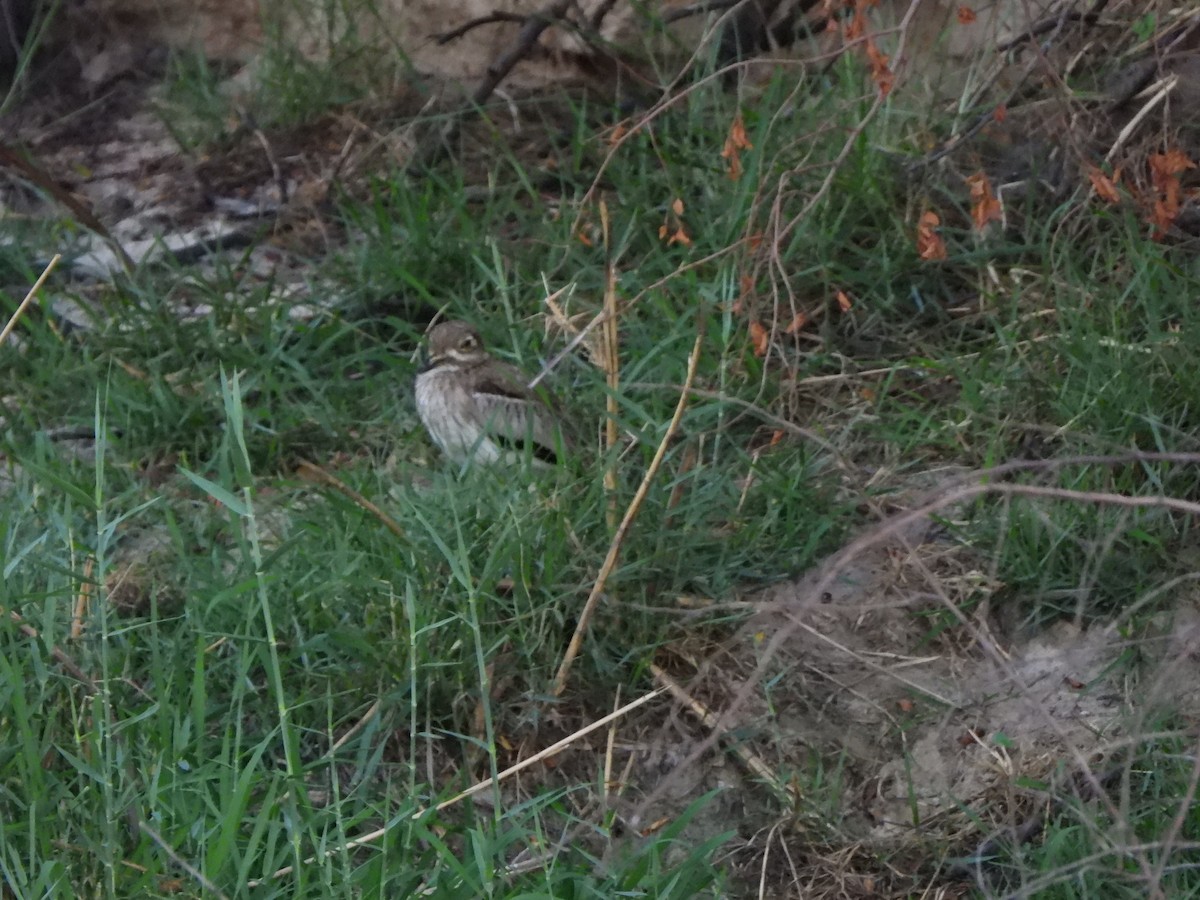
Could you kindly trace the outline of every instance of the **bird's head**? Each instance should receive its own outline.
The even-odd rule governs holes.
[[[438,324],[428,335],[428,355],[426,369],[447,365],[463,368],[478,364],[487,358],[487,353],[479,334],[473,326],[461,321],[449,321]]]

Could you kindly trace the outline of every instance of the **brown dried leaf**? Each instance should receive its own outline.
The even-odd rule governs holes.
[[[1088,177],[1097,196],[1109,204],[1116,204],[1120,202],[1120,195],[1117,189],[1120,178],[1120,168],[1115,172],[1112,179],[1095,166],[1088,166],[1087,171]]]
[[[1180,210],[1180,190],[1179,173],[1197,167],[1183,152],[1173,148],[1165,153],[1151,155],[1149,162],[1151,173],[1151,181],[1157,194],[1149,219],[1154,228],[1153,236],[1157,239],[1162,237],[1178,217]]]
[[[881,95],[886,96],[890,93],[894,85],[895,77],[889,66],[889,57],[880,50],[873,39],[868,38],[865,47],[866,53],[870,67],[872,80],[876,83]]]
[[[992,191],[989,179],[984,173],[980,172],[970,176],[965,179],[970,188],[972,200],[972,206],[971,211],[973,223],[976,230],[983,230],[990,221],[997,221],[1003,219],[1003,207]]]
[[[740,151],[752,149],[752,145],[746,136],[742,114],[739,110],[732,123],[725,140],[721,156],[728,161],[727,176],[732,180],[738,180],[741,176],[743,170],[740,160]]]
[[[919,220],[917,232],[917,249],[920,258],[929,261],[942,260],[947,258],[947,251],[943,240],[936,230],[940,223],[940,219],[937,214],[930,210],[923,213]]]
[[[668,240],[668,246],[679,243],[685,246],[690,246],[692,241],[684,229],[680,224]]]
[[[754,350],[756,356],[763,357],[766,355],[769,345],[769,332],[761,323],[756,320],[751,320],[749,324],[749,331]]]

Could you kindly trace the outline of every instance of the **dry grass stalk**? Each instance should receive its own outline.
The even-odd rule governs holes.
[[[0,332],[0,346],[2,346],[23,313],[34,297],[44,284],[61,259],[61,254],[56,254],[49,262],[8,321],[5,326]]]
[[[617,308],[615,278],[615,266],[611,258],[609,217],[606,203],[602,199],[599,205],[606,255],[606,276],[604,300],[604,318],[602,335],[603,363],[606,374],[608,390],[606,401],[605,447],[607,462],[604,474],[604,487],[608,495],[606,516],[609,530],[617,528],[617,500],[616,455],[614,451],[620,438],[617,417],[617,393],[620,383],[619,342],[617,323]]]
[[[84,565],[84,570],[74,608],[69,634],[72,641],[78,640],[83,632],[83,626],[90,600],[92,575],[94,570],[95,558],[89,556]]]
[[[724,740],[726,745],[742,762],[751,773],[763,781],[781,802],[792,805],[800,799],[795,787],[782,781],[774,771],[758,756],[731,736],[727,729],[722,728],[719,718],[656,664],[651,664],[650,669],[656,680],[693,713],[705,727]]]
[[[302,459],[297,462],[297,471],[310,476],[319,482],[340,492],[356,504],[373,515],[386,527],[399,538],[406,538],[404,530],[397,522],[376,505],[341,481],[330,473],[310,461]]]
[[[580,649],[590,621],[608,580],[616,565],[623,542],[644,500],[665,456],[667,449],[679,427],[695,377],[705,332],[703,317],[698,319],[696,339],[689,358],[685,380],[674,414],[638,489],[613,537],[606,557],[581,613],[575,630],[556,675],[552,691],[555,696],[560,696],[564,690],[571,666]]]

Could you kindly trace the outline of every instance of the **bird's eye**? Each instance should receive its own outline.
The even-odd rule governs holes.
[[[469,351],[475,349],[476,345],[476,341],[474,337],[468,336],[461,341],[459,347],[461,351]]]

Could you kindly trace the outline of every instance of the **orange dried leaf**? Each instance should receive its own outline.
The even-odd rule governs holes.
[[[1151,181],[1157,195],[1149,219],[1154,228],[1153,238],[1161,238],[1175,221],[1180,213],[1180,190],[1179,173],[1197,167],[1181,150],[1174,149],[1161,154],[1153,154],[1150,158]]]
[[[889,57],[880,50],[873,39],[868,38],[865,47],[871,71],[871,76],[882,96],[887,96],[891,91],[894,84],[894,75],[889,66]]]
[[[1120,175],[1119,169],[1111,178],[1094,166],[1088,166],[1087,174],[1097,196],[1109,204],[1116,204],[1120,202],[1120,197],[1117,187]]]
[[[577,238],[582,245],[589,247],[594,246],[593,242],[585,230],[581,229],[577,233]]]
[[[1153,154],[1150,158],[1152,176],[1168,176],[1177,175],[1187,170],[1196,168],[1196,164],[1182,151],[1176,148],[1161,154]]]
[[[917,249],[920,258],[929,261],[946,259],[947,251],[944,242],[936,230],[940,222],[940,218],[933,211],[926,211],[920,217],[917,230]]]
[[[837,302],[840,310],[843,313],[848,313],[852,308],[851,300],[845,292],[839,290],[836,295]]]
[[[782,429],[775,429],[773,432],[768,445],[770,447],[776,446],[778,444],[784,439],[785,433]]]
[[[607,139],[610,146],[618,144],[625,136],[628,132],[628,128],[624,122],[619,122],[611,131]]]
[[[957,12],[957,18],[960,25],[968,25],[976,21],[977,16],[971,8],[966,6],[959,6]]]
[[[912,712],[915,707],[915,703],[909,698],[902,698],[897,701],[897,705],[900,710],[905,713]]]
[[[739,179],[743,171],[740,161],[740,151],[753,148],[746,135],[742,114],[738,112],[730,126],[721,155],[729,164],[727,174],[730,179],[735,181]]]
[[[866,30],[866,22],[865,18],[860,10],[856,10],[855,14],[848,24],[843,27],[843,33],[844,41],[848,43],[862,37]]]
[[[970,188],[972,200],[972,219],[976,230],[983,230],[990,221],[1001,220],[1003,216],[1003,209],[1001,203],[993,194],[989,180],[985,174],[981,172],[970,176],[965,179]]]
[[[666,239],[669,231],[668,227],[666,223],[659,226],[658,232],[658,236],[660,240]]]
[[[640,832],[641,836],[649,836],[660,830],[672,820],[668,817],[664,817],[659,819],[652,823]]]
[[[1000,104],[995,109],[993,113],[993,120],[998,123],[1004,123],[1007,117],[1007,108],[1005,104]]]
[[[785,330],[786,334],[793,335],[799,332],[808,322],[807,316],[802,312],[797,312]]]
[[[753,144],[749,141],[745,131],[742,114],[738,112],[730,126],[728,137],[737,149],[742,150],[746,150],[753,149]]]
[[[668,246],[679,243],[685,246],[690,246],[692,241],[685,231],[681,224],[668,240]]]
[[[680,198],[676,198],[673,202],[671,207],[674,213],[678,216],[682,216],[684,211],[684,206],[683,202]]]
[[[743,170],[738,153],[737,149],[731,149],[729,142],[727,140],[725,149],[721,155],[730,161],[727,171],[727,177],[734,181],[740,180]]]
[[[756,356],[763,357],[766,355],[769,345],[769,334],[766,328],[756,320],[751,320],[749,324],[749,331],[754,350]]]

